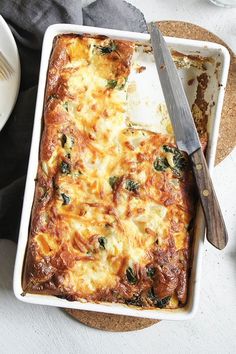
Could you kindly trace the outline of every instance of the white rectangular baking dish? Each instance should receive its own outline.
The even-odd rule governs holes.
[[[196,217],[195,237],[193,253],[193,261],[189,289],[188,303],[184,308],[173,310],[164,309],[144,310],[133,308],[120,304],[105,303],[97,304],[76,301],[72,302],[52,296],[27,294],[23,297],[22,282],[22,273],[27,242],[31,211],[34,195],[35,184],[34,180],[37,173],[44,97],[48,65],[54,39],[56,35],[64,33],[91,34],[105,35],[111,38],[122,39],[147,43],[150,39],[149,34],[138,33],[106,29],[65,24],[57,24],[49,27],[45,34],[43,43],[39,82],[32,140],[23,205],[14,275],[14,292],[16,297],[23,302],[86,310],[156,319],[177,320],[189,319],[195,314],[199,300],[201,272],[202,251],[204,238],[204,221],[200,207]],[[209,140],[207,156],[208,165],[211,173],[213,168],[222,107],[229,66],[230,57],[226,48],[217,44],[206,42],[166,37],[166,41],[171,50],[176,50],[186,54],[206,56],[214,59],[214,63],[207,68],[207,74],[211,76],[210,84],[206,92],[209,102],[209,117],[208,124]],[[153,59],[148,63],[144,63],[147,67],[144,76],[136,76],[131,72],[131,80],[136,80],[137,94],[142,98],[131,103],[130,108],[132,119],[136,118],[138,123],[140,123],[139,111],[148,116],[153,113],[153,103],[163,105],[164,99]],[[198,69],[191,68],[187,70],[179,70],[190,104],[193,103],[196,87],[187,84],[193,75],[198,75]],[[142,59],[141,57],[137,59],[142,66]],[[157,130],[153,126],[149,129]]]

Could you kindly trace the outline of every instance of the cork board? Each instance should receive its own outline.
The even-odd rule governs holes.
[[[143,328],[149,327],[159,322],[158,320],[147,319],[143,318],[125,316],[121,315],[108,314],[90,311],[79,310],[67,309],[63,309],[75,319],[88,326],[102,330],[116,332],[124,332],[145,329]]]
[[[170,36],[182,38],[208,41],[218,43],[224,45],[229,50],[231,57],[231,62],[230,67],[221,120],[220,130],[215,163],[217,164],[220,162],[229,154],[236,144],[236,56],[228,46],[217,36],[203,28],[190,23],[177,21],[161,21],[157,23],[162,32],[166,36]],[[63,309],[76,320],[88,326],[101,330],[117,332],[122,332],[140,330],[153,325],[161,321],[148,319],[102,313],[89,311],[69,309]]]

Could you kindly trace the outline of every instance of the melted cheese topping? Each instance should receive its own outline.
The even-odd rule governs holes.
[[[189,233],[188,226],[193,215],[191,191],[192,185],[191,173],[186,168],[176,175],[176,151],[173,136],[153,133],[139,129],[129,128],[127,121],[127,78],[129,74],[134,45],[128,42],[82,36],[65,35],[57,38],[49,69],[44,116],[45,126],[42,140],[35,199],[25,271],[24,282],[25,291],[54,294],[74,299],[123,302],[144,307],[161,307],[160,301],[165,298],[167,307],[177,307],[180,300],[183,304],[186,300],[186,277],[188,266]],[[182,160],[187,164],[186,157],[181,155]],[[162,167],[157,166],[158,162],[162,161]],[[171,151],[164,151],[167,145]],[[152,274],[148,271],[152,268]]]

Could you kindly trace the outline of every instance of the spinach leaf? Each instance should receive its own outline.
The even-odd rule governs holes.
[[[72,171],[71,170],[70,164],[64,161],[62,161],[60,167],[60,171],[64,174],[68,174]]]
[[[117,45],[113,42],[111,41],[108,45],[104,46],[100,46],[96,47],[99,49],[100,54],[104,55],[109,54],[115,51],[116,51],[117,47]]]
[[[49,192],[49,189],[45,189],[43,195],[39,198],[39,202],[41,202],[45,200],[48,196]]]
[[[71,150],[72,150],[72,148],[74,144],[74,138],[72,136],[66,135],[63,133],[61,137],[61,142],[63,149],[64,147]]]
[[[126,271],[126,273],[127,279],[129,283],[134,285],[135,284],[137,283],[137,279],[136,275],[131,267],[128,267]]]
[[[72,148],[74,144],[74,142],[75,142],[73,137],[70,137],[70,148]]]
[[[151,278],[154,276],[156,271],[154,267],[148,267],[147,270],[147,276]]]
[[[178,171],[183,171],[185,168],[187,164],[186,160],[183,154],[181,153],[177,155],[175,155],[173,160],[175,165],[175,169],[180,170]]]
[[[166,145],[163,145],[163,149],[165,152],[169,152],[174,154],[173,161],[175,166],[176,167],[172,168],[173,172],[177,174],[178,176],[180,173],[180,171],[182,171],[185,169],[186,165],[186,160],[183,153],[177,148]]]
[[[125,87],[126,83],[127,83],[128,77],[125,77],[124,80],[124,82],[118,86],[118,89],[121,90]]]
[[[62,105],[64,109],[68,112],[69,110],[68,106],[68,102],[67,101],[62,104]]]
[[[67,137],[64,133],[61,138],[61,142],[63,149],[67,141]]]
[[[160,171],[165,171],[168,167],[172,169],[173,173],[178,177],[182,176],[181,175],[181,171],[183,171],[186,166],[186,160],[183,153],[178,149],[174,147],[172,147],[168,145],[163,145],[163,150],[168,153],[172,153],[174,155],[173,158],[174,167],[169,165],[167,158],[163,157],[157,157],[155,161],[154,162],[154,166],[155,170]]]
[[[133,192],[137,192],[137,190],[138,190],[140,186],[139,183],[134,181],[130,179],[127,179],[126,182],[125,188],[129,191]]]
[[[168,304],[171,298],[171,296],[168,296],[162,299],[159,299],[155,294],[153,287],[149,290],[148,295],[148,296],[153,303],[155,307],[161,308],[165,308]]]
[[[58,190],[59,188],[59,187],[56,182],[55,177],[52,177],[52,186],[54,190]]]
[[[166,158],[158,157],[157,156],[156,160],[155,160],[153,165],[155,170],[158,171],[165,171],[169,166],[168,162]]]
[[[148,296],[152,301],[155,300],[156,297],[154,291],[153,287],[151,288],[150,288],[148,292]]]
[[[117,80],[107,80],[107,84],[106,87],[112,89],[114,89],[115,88],[117,84]]]
[[[109,183],[112,189],[114,190],[119,179],[119,177],[117,176],[113,176],[109,177]]]
[[[83,173],[79,170],[73,174],[75,175],[73,176],[77,177],[81,176]]]
[[[130,305],[141,307],[143,306],[143,302],[141,296],[139,295],[133,295],[133,297],[129,299],[127,299],[125,300],[125,304]]]
[[[171,297],[172,296],[168,296],[162,299],[156,299],[154,304],[156,307],[161,308],[161,309],[166,307],[170,301]]]
[[[99,244],[101,249],[105,249],[106,243],[107,243],[107,239],[104,237],[99,237],[98,240]]]
[[[47,102],[48,102],[53,99],[57,99],[60,97],[56,94],[52,94],[48,97]]]
[[[175,148],[167,145],[163,145],[163,149],[166,153],[167,152],[175,153],[175,150],[178,150]]]
[[[70,197],[65,194],[66,193],[61,193],[62,198],[63,200],[63,204],[61,205],[68,205],[70,202]]]

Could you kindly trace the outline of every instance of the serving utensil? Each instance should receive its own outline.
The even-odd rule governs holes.
[[[4,55],[0,50],[0,80],[8,80],[14,72],[14,70],[13,68]]]
[[[160,31],[153,22],[150,27],[150,32],[155,61],[168,111],[170,116],[174,131],[177,145],[179,149],[185,151],[189,156],[192,163],[193,171],[198,189],[201,204],[205,218],[207,231],[206,234],[208,240],[212,245],[221,250],[226,246],[228,239],[227,231],[225,225],[218,201],[215,192],[202,149],[189,105],[180,78],[165,41]]]

